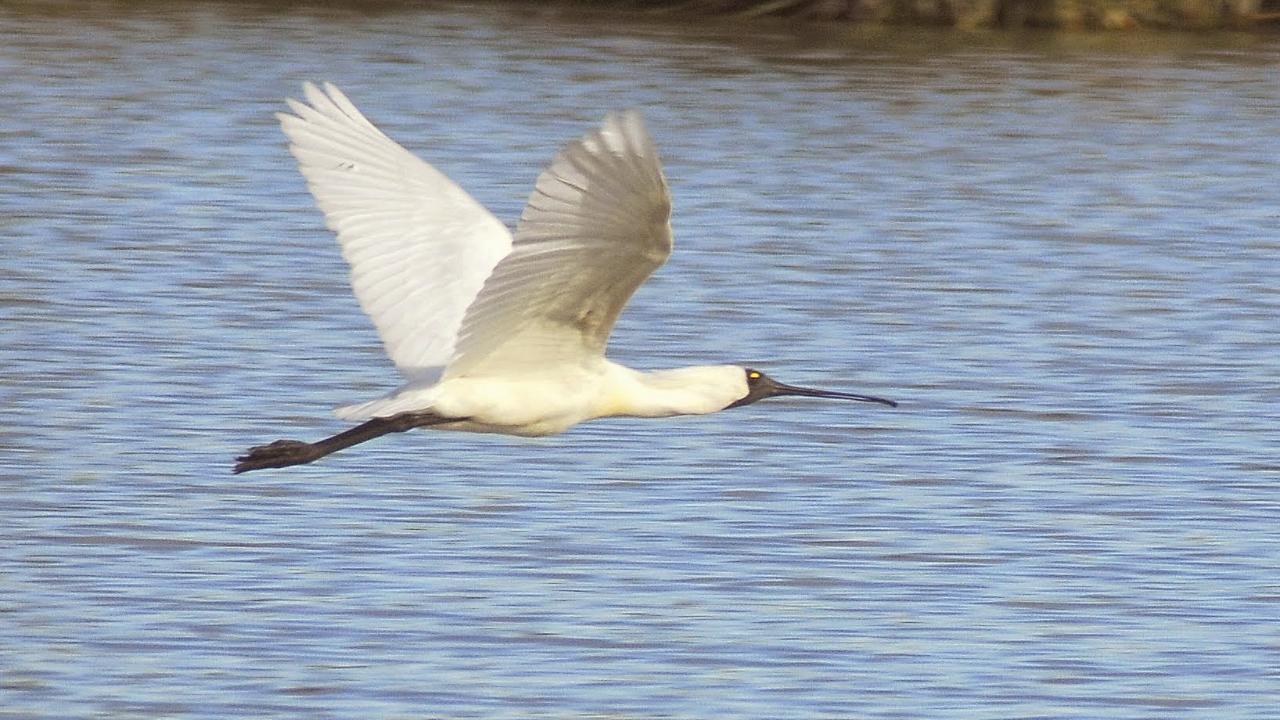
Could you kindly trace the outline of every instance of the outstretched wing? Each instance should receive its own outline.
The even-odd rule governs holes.
[[[307,183],[351,267],[351,282],[358,301],[377,328],[388,355],[409,381],[434,381],[454,351],[455,339],[466,310],[499,260],[509,252],[513,239],[505,226],[452,181],[383,134],[333,85],[325,82],[323,90],[308,82],[304,86],[307,104],[288,99],[293,115],[277,114]]]
[[[568,145],[541,175],[518,225],[511,253],[499,262],[465,315],[454,356],[447,366],[445,377],[507,373],[522,368],[580,362],[603,354],[616,319],[635,290],[669,257],[672,248],[670,196],[656,150],[638,112],[610,114],[599,129]]]

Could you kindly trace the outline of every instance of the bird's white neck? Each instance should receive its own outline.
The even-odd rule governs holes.
[[[711,413],[721,410],[746,395],[748,391],[744,369],[734,366],[701,366],[645,372],[635,370],[610,362],[599,394],[600,402],[593,417],[621,416],[652,417]]]

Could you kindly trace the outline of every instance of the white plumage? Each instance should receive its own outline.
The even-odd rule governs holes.
[[[437,380],[455,350],[455,339],[465,312],[496,265],[512,248],[512,238],[506,227],[447,177],[397,144],[370,123],[337,88],[327,83],[322,90],[308,82],[304,89],[309,105],[291,99],[287,101],[294,115],[277,114],[295,156],[329,228],[335,232],[351,269],[351,283],[362,308],[373,321],[392,360],[408,381],[428,384]]]
[[[381,133],[333,84],[304,85],[307,103],[288,100],[292,114],[277,115],[305,179],[350,265],[352,286],[363,310],[368,314],[406,384],[386,397],[338,409],[338,416],[365,424],[317,443],[284,440],[252,449],[236,466],[236,472],[303,463],[383,434],[419,427],[526,435],[553,435],[588,419],[622,415],[650,417],[708,413],[778,395],[808,395],[894,404],[880,398],[806,389],[781,384],[754,370],[733,366],[706,366],[642,373],[604,359],[610,332],[630,296],[672,253],[671,200],[655,146],[637,112],[608,114],[600,128],[565,146],[539,178],[514,234],[453,182]]]

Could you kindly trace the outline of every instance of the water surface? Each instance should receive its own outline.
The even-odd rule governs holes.
[[[1271,718],[1280,699],[1280,334],[1280,146],[1280,42],[1250,36],[973,36],[614,17],[498,4],[348,8],[204,3],[183,6],[58,3],[9,6],[0,56],[0,231],[0,369],[0,711],[0,717],[240,718],[244,717]],[[304,468],[231,476],[230,458],[250,445],[283,436],[314,438],[342,430],[328,409],[394,388],[396,375],[346,286],[346,269],[286,151],[272,113],[309,78],[335,80],[379,124],[511,223],[553,151],[615,108],[642,107],[663,154],[676,199],[677,255],[635,298],[610,347],[614,358],[640,368],[746,361],[786,381],[893,396],[901,408],[777,401],[700,419],[598,422],[549,441],[418,434],[384,439]]]

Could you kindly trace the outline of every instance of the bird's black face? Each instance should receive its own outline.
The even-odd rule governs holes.
[[[821,390],[788,385],[775,381],[756,369],[744,368],[748,390],[746,396],[729,405],[726,409],[750,404],[770,397],[787,396],[798,396],[846,400],[877,403],[897,408],[897,403],[891,400],[872,396]]]

